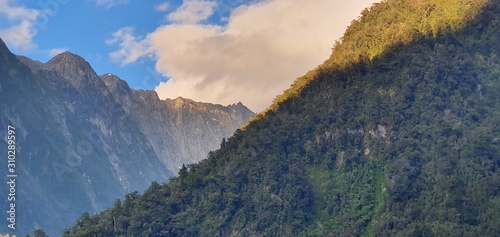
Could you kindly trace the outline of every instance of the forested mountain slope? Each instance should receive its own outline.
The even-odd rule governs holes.
[[[247,126],[236,133],[206,160],[186,167],[168,184],[154,184],[142,195],[128,194],[123,201],[116,201],[114,207],[95,216],[85,214],[76,221],[75,225],[65,231],[64,236],[496,236],[500,231],[500,178],[498,171],[500,164],[500,0],[473,0],[387,0],[365,11],[347,30],[342,40],[334,46],[332,56],[325,63],[296,81],[265,113],[260,114]]]

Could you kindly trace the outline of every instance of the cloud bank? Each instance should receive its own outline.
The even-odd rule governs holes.
[[[349,23],[358,16],[360,11],[377,1],[371,0],[345,1],[341,0],[268,0],[241,6],[233,9],[226,25],[215,25],[206,22],[218,6],[212,1],[185,0],[182,5],[165,17],[171,22],[159,27],[145,37],[134,36],[131,28],[123,28],[116,32],[107,43],[121,46],[118,51],[111,53],[111,57],[124,65],[134,62],[141,57],[154,55],[156,62],[156,70],[170,79],[160,83],[155,89],[161,98],[173,98],[181,96],[200,101],[224,104],[230,104],[240,101],[256,112],[261,111],[271,104],[272,100],[292,83],[295,79],[323,62],[331,53],[331,49],[335,40],[341,37]]]

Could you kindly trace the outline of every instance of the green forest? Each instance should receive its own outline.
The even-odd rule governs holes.
[[[131,193],[114,203],[113,207],[96,215],[85,213],[70,227],[64,231],[63,236],[278,236],[497,236],[500,231],[500,48],[500,0],[386,0],[363,11],[360,17],[352,22],[341,39],[334,44],[331,57],[322,64],[294,82],[269,108],[221,143],[220,149],[209,153],[207,159],[197,164],[188,164],[167,184],[153,183],[143,194]]]

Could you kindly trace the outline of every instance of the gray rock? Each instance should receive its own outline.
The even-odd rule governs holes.
[[[86,60],[77,55],[67,52],[58,55],[45,64],[20,56],[13,56],[0,38],[0,138],[0,153],[7,154],[6,128],[9,124],[15,127],[17,143],[16,171],[18,175],[17,200],[17,235],[32,233],[35,228],[42,228],[51,236],[60,236],[63,228],[68,226],[84,212],[94,214],[113,205],[114,200],[134,191],[142,192],[154,181],[161,183],[176,175],[182,164],[194,163],[206,158],[209,151],[218,148],[223,138],[228,137],[254,114],[240,103],[226,106],[197,102],[183,98],[160,100],[155,91],[132,90],[126,82],[111,74],[98,76]],[[7,187],[2,185],[0,195],[8,195]],[[2,202],[1,210],[7,210],[8,202]],[[0,231],[11,231],[2,225]]]

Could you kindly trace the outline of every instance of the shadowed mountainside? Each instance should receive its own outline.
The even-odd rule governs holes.
[[[87,62],[77,55],[67,52],[58,55],[45,64],[25,57],[12,55],[0,39],[0,118],[1,152],[7,155],[7,126],[12,124],[16,128],[18,185],[17,190],[17,235],[29,234],[36,228],[43,228],[50,236],[56,236],[83,212],[96,213],[112,205],[115,199],[134,191],[143,192],[153,181],[166,182],[179,170],[183,163],[193,163],[205,158],[209,151],[219,148],[222,139],[228,137],[254,114],[240,103],[226,106],[195,102],[187,99],[160,100],[154,91],[133,90],[123,81],[110,73],[99,77]],[[1,190],[3,195],[9,193],[5,184]],[[1,210],[7,210],[8,202],[4,200]],[[10,231],[3,224],[0,230]],[[3,217],[7,218],[5,211]]]

